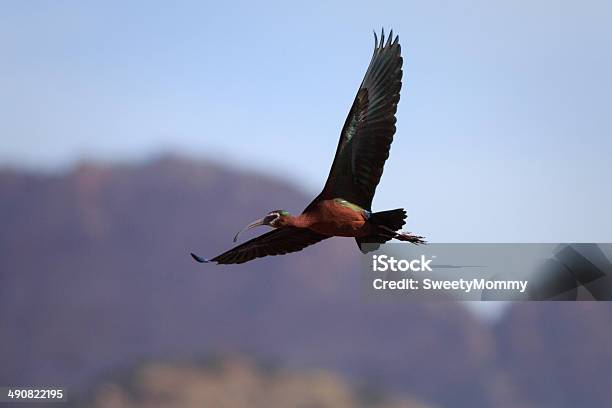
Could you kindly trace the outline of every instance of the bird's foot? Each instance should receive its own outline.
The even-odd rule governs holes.
[[[397,239],[401,241],[404,241],[412,243],[416,245],[420,245],[427,244],[427,242],[424,237],[412,234],[413,233],[407,232],[398,232],[396,238]]]
[[[409,232],[396,231],[384,225],[378,226],[385,231],[378,234],[382,236],[389,238],[394,238],[401,241],[410,242],[416,245],[426,244],[428,242],[421,236],[415,235]]]

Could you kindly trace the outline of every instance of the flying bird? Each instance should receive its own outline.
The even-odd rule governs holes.
[[[376,249],[379,245],[392,239],[419,244],[425,243],[423,237],[399,231],[405,223],[406,213],[403,208],[373,213],[371,207],[376,188],[379,183],[396,129],[396,111],[400,96],[402,73],[401,49],[398,35],[394,39],[392,30],[386,41],[383,29],[380,42],[374,32],[375,45],[372,58],[342,129],[335,156],[325,185],[322,191],[305,209],[300,215],[294,216],[284,210],[275,210],[248,225],[233,238],[235,243],[241,233],[249,229],[264,225],[275,229],[229,250],[211,259],[207,259],[192,253],[192,257],[199,262],[215,262],[219,264],[239,264],[261,257],[285,254],[302,250],[306,247],[333,236],[354,237],[362,253]]]

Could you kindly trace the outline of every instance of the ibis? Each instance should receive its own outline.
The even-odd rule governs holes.
[[[385,39],[384,29],[379,40],[374,32],[375,43],[373,55],[362,82],[343,126],[333,162],[325,185],[320,194],[298,215],[292,215],[284,210],[274,210],[249,224],[233,238],[235,243],[243,231],[261,226],[268,226],[274,229],[210,259],[191,253],[192,257],[199,262],[214,262],[218,264],[240,264],[258,258],[295,252],[331,237],[354,237],[361,252],[367,252],[392,239],[417,244],[425,243],[424,237],[400,230],[405,225],[406,211],[402,208],[374,213],[371,208],[373,198],[387,159],[396,129],[396,114],[402,83],[402,61],[399,37],[393,38],[393,32]]]

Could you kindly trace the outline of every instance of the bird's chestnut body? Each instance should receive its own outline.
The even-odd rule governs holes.
[[[354,204],[348,202],[340,198],[317,201],[313,206],[299,216],[291,217],[287,220],[287,226],[302,228],[307,228],[322,235],[349,237],[362,237],[370,235],[374,227],[368,223],[369,212]]]

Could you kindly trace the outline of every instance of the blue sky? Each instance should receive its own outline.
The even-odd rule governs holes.
[[[398,113],[398,130],[375,202],[375,209],[405,207],[409,214],[409,228],[437,242],[509,242],[612,241],[612,190],[610,186],[612,65],[612,3],[608,1],[474,1],[380,2],[154,2],[3,2],[0,17],[0,165],[50,170],[64,169],[83,159],[122,160],[143,159],[169,150],[292,179],[304,191],[316,193],[327,175],[341,127],[370,58],[373,45],[372,29],[393,28],[400,36],[404,59],[404,83]],[[283,203],[271,203],[271,208],[283,207]]]

